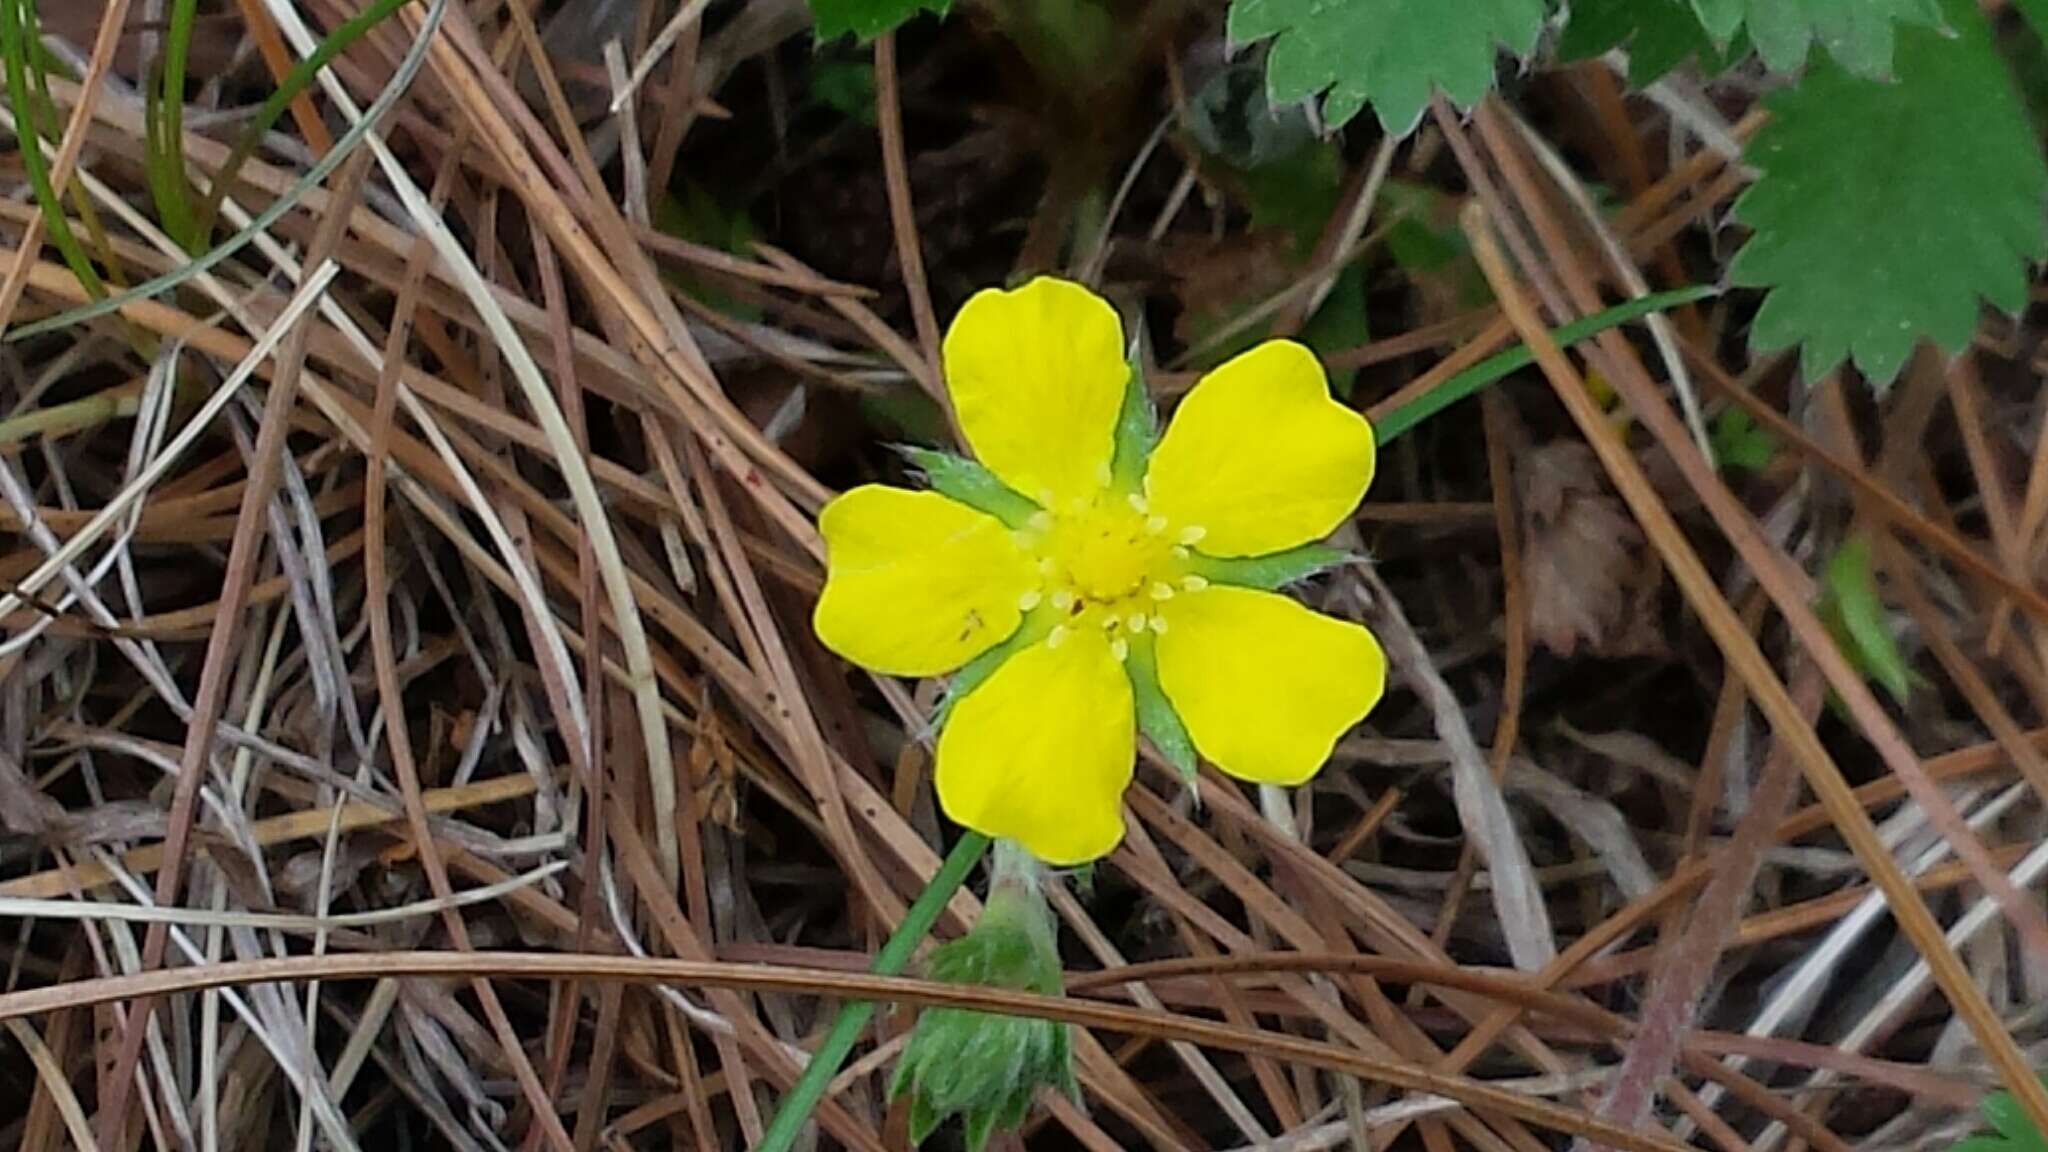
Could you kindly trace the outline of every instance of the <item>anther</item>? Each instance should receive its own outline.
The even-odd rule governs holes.
[[[1152,585],[1150,592],[1152,599],[1163,602],[1172,598],[1175,594],[1175,589],[1169,584],[1162,582],[1157,582]]]
[[[1210,581],[1199,575],[1191,574],[1184,577],[1181,582],[1183,590],[1190,592],[1198,592],[1208,587]]]
[[[1025,592],[1018,599],[1018,609],[1023,612],[1028,612],[1038,607],[1043,598],[1039,590],[1034,589]]]
[[[1206,528],[1199,525],[1191,525],[1182,529],[1179,535],[1180,544],[1192,546],[1200,542],[1207,534]]]
[[[1074,602],[1073,593],[1066,589],[1059,589],[1052,594],[1051,603],[1056,610],[1065,611],[1071,607]]]
[[[1141,514],[1147,513],[1148,507],[1145,497],[1141,494],[1133,492],[1127,495],[1127,499],[1131,507],[1137,512]]]
[[[1145,525],[1147,532],[1153,535],[1163,534],[1169,524],[1168,520],[1162,516],[1153,515],[1148,518]]]
[[[1166,619],[1163,615],[1156,614],[1149,618],[1149,623],[1152,631],[1158,634],[1163,634],[1167,632],[1168,626]]]
[[[1145,630],[1147,623],[1147,616],[1142,613],[1133,613],[1128,617],[1127,626],[1134,633],[1141,633]]]
[[[1128,643],[1120,637],[1113,640],[1110,645],[1113,656],[1120,662],[1125,661],[1129,653]]]
[[[1063,643],[1067,636],[1069,630],[1063,625],[1057,625],[1047,634],[1046,645],[1049,649],[1056,649]]]
[[[1032,513],[1027,520],[1027,526],[1037,532],[1047,532],[1053,525],[1053,517],[1047,512],[1042,510]]]

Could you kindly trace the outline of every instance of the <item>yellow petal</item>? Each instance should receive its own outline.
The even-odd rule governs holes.
[[[1370,711],[1384,693],[1385,656],[1372,634],[1359,625],[1318,614],[1279,594],[1219,585],[1174,597],[1159,608],[1168,628],[1157,638],[1157,665],[1161,686],[1201,754],[1230,775],[1260,783],[1299,785],[1317,772],[1341,735]]]
[[[955,318],[942,346],[947,383],[963,435],[979,460],[1013,489],[1037,501],[1085,496],[1100,488],[1113,454],[1115,426],[1129,376],[1119,316],[1109,304],[1076,283],[1040,277],[1015,290],[984,289],[969,300]]]
[[[1219,558],[1264,555],[1321,539],[1335,529],[1356,507],[1372,477],[1376,458],[1373,432],[1364,417],[1331,399],[1323,369],[1307,347],[1274,339],[1236,357],[1202,377],[1180,405],[1150,461],[1146,484],[1149,507],[1181,529],[1200,527],[1199,550]]]
[[[1000,521],[937,494],[872,485],[855,488],[829,503],[818,520],[827,550],[827,577],[813,616],[814,630],[827,647],[849,660],[883,674],[929,677],[953,670],[1010,635],[1020,623],[1019,599],[1037,580],[1029,560]]]
[[[956,822],[987,835],[1014,839],[1049,864],[1068,866],[1096,859],[1112,851],[1124,835],[1120,799],[1132,775],[1135,755],[1135,721],[1129,681],[1100,628],[1078,628],[1016,654],[954,706],[939,739],[936,754],[936,787],[943,810]]]

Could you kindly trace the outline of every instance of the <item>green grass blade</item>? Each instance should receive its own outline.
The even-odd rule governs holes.
[[[398,100],[422,65],[433,33],[446,0],[438,0],[391,79],[358,122],[336,141],[335,146],[282,194],[253,218],[249,225],[215,247],[178,268],[119,293],[21,327],[7,335],[7,340],[18,340],[110,314],[133,302],[156,296],[224,262],[291,209],[310,190],[335,170]],[[19,0],[0,0],[0,12],[5,5]]]
[[[1531,364],[1535,358],[1526,346],[1517,346],[1479,363],[1394,410],[1374,425],[1378,443],[1388,443],[1455,403],[1474,394],[1511,373]],[[1562,326],[1551,334],[1556,343],[1565,347],[1644,316],[1717,295],[1718,288],[1694,286],[1641,297]]]
[[[105,297],[105,285],[69,226],[42,150],[45,137],[37,112],[36,92],[31,88],[31,72],[40,82],[40,53],[30,49],[41,41],[32,0],[0,0],[0,62],[4,62],[8,95],[13,108],[24,169],[45,223],[46,231],[70,269],[90,296]]]
[[[814,1109],[872,1016],[875,1004],[865,1001],[849,1001],[841,1005],[825,1037],[800,1076],[784,1096],[755,1152],[788,1152]],[[870,972],[887,975],[901,973],[950,900],[991,844],[989,837],[966,829],[871,963]]]
[[[319,43],[314,52],[296,64],[259,108],[210,185],[197,217],[197,227],[209,233],[228,189],[263,138],[288,109],[292,101],[311,86],[322,67],[388,17],[415,0],[379,0],[340,25]]]
[[[174,0],[168,20],[158,87],[145,86],[145,159],[149,185],[165,232],[189,253],[203,244],[203,237],[196,235],[187,182],[182,117],[189,51],[198,0]]]

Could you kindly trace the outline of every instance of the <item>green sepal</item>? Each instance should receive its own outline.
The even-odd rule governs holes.
[[[1144,383],[1143,372],[1134,346],[1129,362],[1129,375],[1117,421],[1112,469],[1112,487],[1121,492],[1137,492],[1141,490],[1146,467],[1158,437],[1157,415]]]
[[[999,1119],[995,1110],[977,1110],[966,1115],[964,1124],[966,1149],[970,1152],[982,1152]],[[1028,1107],[1029,1097],[1024,1095],[1023,1099]]]
[[[1055,615],[1042,608],[1028,615],[1020,626],[1007,638],[967,663],[954,673],[932,714],[932,731],[936,732],[942,729],[952,707],[995,673],[1009,658],[1046,635],[1055,621]]]
[[[1218,558],[1195,553],[1188,559],[1188,571],[1214,583],[1273,590],[1279,589],[1330,570],[1354,559],[1354,555],[1342,549],[1319,544],[1310,544],[1264,556],[1239,558]]]
[[[1165,695],[1158,681],[1154,637],[1149,632],[1129,638],[1125,669],[1132,688],[1136,716],[1140,731],[1172,765],[1191,790],[1195,788],[1198,774],[1197,754],[1184,724]]]
[[[920,1143],[949,1116],[961,1116],[968,1148],[980,1149],[995,1131],[1013,1129],[1025,1118],[1039,1087],[1075,1092],[1069,1026],[1051,1020],[934,1006],[921,1011],[890,1082],[891,1097],[910,1092],[910,1138]],[[1062,980],[1053,920],[1035,875],[1006,876],[999,843],[993,886],[980,918],[968,934],[935,948],[926,967],[928,978],[945,983],[1022,990],[1058,996]],[[1033,872],[1040,866],[1024,857]]]
[[[913,1145],[921,1145],[945,1118],[935,1108],[927,1097],[918,1094],[911,1097],[909,1115],[909,1139]],[[899,1079],[906,1079],[901,1071],[909,1065],[901,1065],[899,1069]]]
[[[946,452],[906,445],[898,449],[923,476],[931,489],[958,502],[993,516],[1010,528],[1022,528],[1039,509],[1031,500],[1010,488],[984,466],[973,460]]]

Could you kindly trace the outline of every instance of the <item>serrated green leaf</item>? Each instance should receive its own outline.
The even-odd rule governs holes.
[[[1721,72],[1742,49],[1742,44],[1731,44],[1727,53],[1718,48],[1685,0],[1572,0],[1567,22],[1557,42],[1558,56],[1565,60],[1589,59],[1618,48],[1627,51],[1629,83],[1639,87],[1649,84],[1696,55],[1708,73]]]
[[[1370,102],[1386,131],[1403,136],[1416,126],[1435,89],[1463,107],[1482,98],[1494,82],[1497,44],[1524,55],[1533,50],[1546,17],[1542,0],[1249,0],[1234,0],[1226,21],[1229,40],[1241,44],[1276,36],[1267,61],[1268,94],[1274,104],[1287,104],[1323,93],[1322,114],[1327,128],[1342,126]]]
[[[921,12],[942,16],[947,15],[951,0],[808,0],[813,17],[815,38],[822,43],[852,34],[863,44],[883,33],[894,30]]]
[[[2044,250],[2043,199],[2048,192],[2048,167],[1983,21],[1968,0],[1948,0],[1943,9],[1951,32],[1912,27],[1900,31],[1895,82],[1860,79],[1827,62],[1817,63],[1798,85],[1767,100],[1771,116],[1744,154],[1763,174],[1735,205],[1736,216],[1755,232],[1729,267],[1732,283],[1769,290],[1752,328],[1751,344],[1762,351],[1803,344],[1801,362],[1808,379],[1817,378],[1849,358],[1878,386],[1887,385],[1923,336],[1953,354],[1966,346],[1977,327],[1980,297],[2009,312],[2023,307],[2027,296],[2027,264]]]
[[[1011,489],[984,466],[973,460],[942,451],[906,446],[899,450],[921,473],[931,489],[956,501],[995,517],[1011,528],[1021,528],[1039,508],[1032,501]]]
[[[1311,544],[1264,556],[1236,558],[1215,558],[1195,552],[1188,561],[1190,571],[1214,583],[1274,590],[1314,576],[1344,563],[1352,555],[1344,550],[1319,544]]]
[[[1185,784],[1193,788],[1198,772],[1197,754],[1187,729],[1161,688],[1156,668],[1154,639],[1149,633],[1131,638],[1125,661],[1126,673],[1131,685],[1139,729],[1178,772]]]
[[[1937,0],[1692,0],[1693,8],[1707,31],[1716,41],[1725,43],[1740,29],[1745,31],[1770,69],[1781,72],[1795,72],[1808,62],[1810,46],[1817,41],[1834,61],[1850,71],[1872,79],[1888,75],[1894,63],[1895,25],[1939,26],[1943,15]]]
[[[1882,686],[1897,702],[1905,703],[1914,678],[1898,647],[1875,582],[1869,540],[1857,535],[1844,542],[1827,563],[1823,579],[1821,614],[1847,655],[1864,676]]]
[[[1715,461],[1720,468],[1756,472],[1766,468],[1777,450],[1777,439],[1769,431],[1758,426],[1744,409],[1732,407],[1723,411],[1715,421],[1710,432],[1710,441]]]

